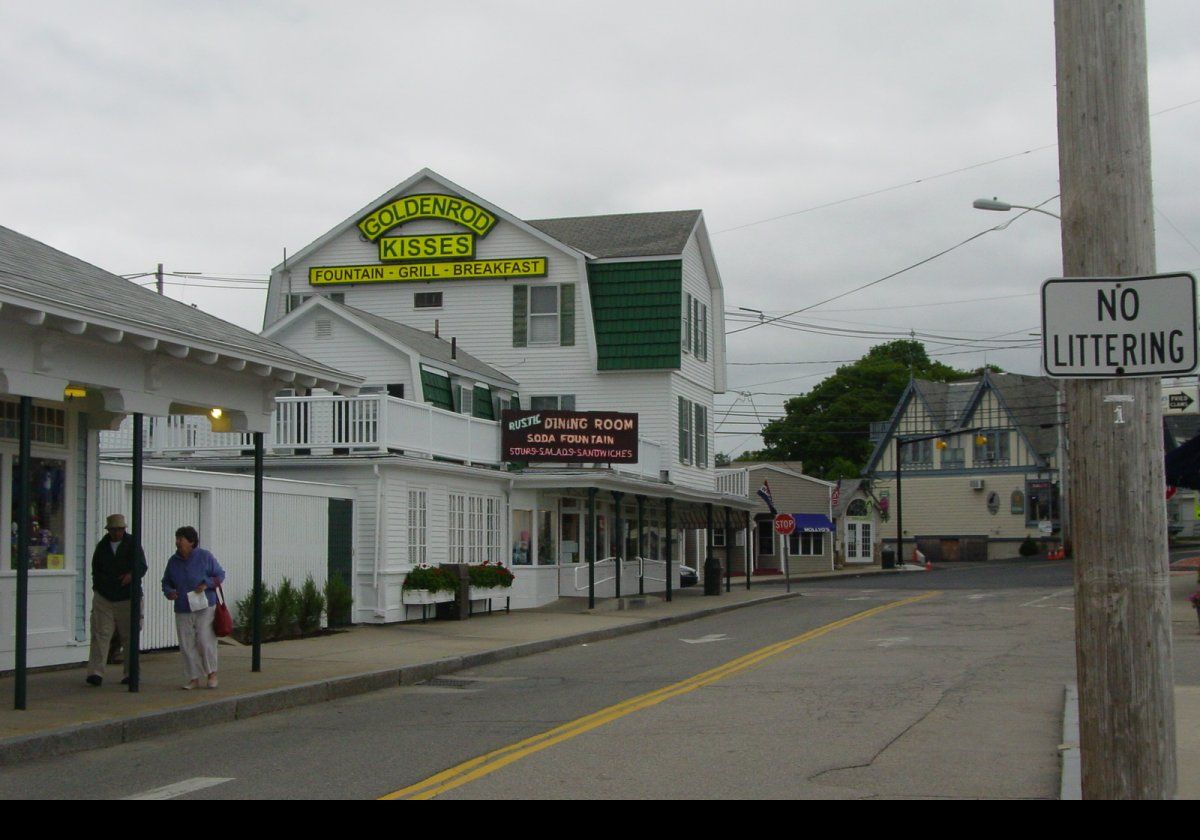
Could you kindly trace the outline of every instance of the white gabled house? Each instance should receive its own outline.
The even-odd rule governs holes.
[[[1051,379],[988,371],[978,378],[950,383],[912,380],[883,430],[864,473],[870,480],[872,498],[878,501],[882,547],[895,549],[899,522],[902,517],[905,560],[917,546],[931,561],[980,560],[1017,556],[1020,543],[1029,537],[1047,545],[1060,541],[1060,512],[1063,506],[1061,471],[1064,460],[1061,397],[1058,385]]]
[[[589,592],[586,563],[590,546],[600,562],[595,593],[601,596],[665,589],[669,548],[675,581],[687,531],[724,521],[726,508],[743,529],[750,501],[717,489],[713,460],[713,396],[726,388],[722,285],[700,210],[525,221],[429,170],[422,170],[339,223],[271,271],[263,335],[292,349],[363,378],[356,398],[296,387],[278,396],[266,467],[271,474],[353,487],[356,500],[354,583],[357,621],[386,623],[411,616],[400,587],[415,563],[504,561],[516,570],[512,607],[533,606]],[[638,460],[632,464],[515,464],[502,462],[499,418],[505,408],[624,412],[638,415]],[[185,447],[170,444],[154,450],[161,457],[207,468],[244,468],[244,441],[200,433]]]

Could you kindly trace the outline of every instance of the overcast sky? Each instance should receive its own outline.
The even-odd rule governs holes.
[[[730,309],[744,307],[777,315],[814,304],[924,260],[1012,216],[973,210],[970,201],[984,195],[1034,205],[1058,194],[1052,9],[1049,0],[910,2],[495,2],[411,3],[153,2],[0,4],[0,223],[117,273],[188,271],[264,281],[271,266],[425,165],[521,218],[700,208],[711,231]],[[781,403],[877,343],[908,332],[948,337],[926,347],[959,368],[991,363],[1016,372],[1039,373],[1037,347],[979,350],[981,338],[1037,340],[1040,282],[1061,272],[1058,225],[1048,216],[1029,214],[934,261],[793,318],[836,336],[768,326],[729,335],[730,393],[718,397],[719,452],[758,447],[747,419],[779,415]],[[1159,271],[1200,267],[1200,5],[1195,0],[1148,0],[1151,116]],[[261,328],[263,284],[190,280],[167,293],[251,329]]]

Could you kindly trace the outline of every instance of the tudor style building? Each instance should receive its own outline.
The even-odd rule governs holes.
[[[986,371],[980,378],[946,384],[913,379],[882,431],[864,474],[870,478],[871,500],[876,502],[883,547],[896,547],[898,519],[902,516],[906,560],[916,545],[931,561],[978,560],[1017,556],[1019,544],[1028,536],[1046,542],[1060,540],[1061,472],[1064,459],[1060,391],[1052,379]]]

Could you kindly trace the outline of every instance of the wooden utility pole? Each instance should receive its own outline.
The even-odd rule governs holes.
[[[1172,798],[1177,783],[1162,421],[1157,378],[1065,381],[1076,591],[1075,602],[1083,797],[1089,799]],[[1144,0],[1055,0],[1058,116],[1064,277],[1147,276],[1155,272]]]

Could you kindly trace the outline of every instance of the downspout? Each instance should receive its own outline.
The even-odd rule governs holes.
[[[376,522],[375,545],[375,561],[373,565],[373,585],[376,596],[375,614],[377,618],[384,618],[386,614],[383,596],[380,589],[380,568],[384,559],[382,534],[384,526],[383,503],[384,497],[382,476],[378,464],[374,464],[373,469],[376,480]]]

